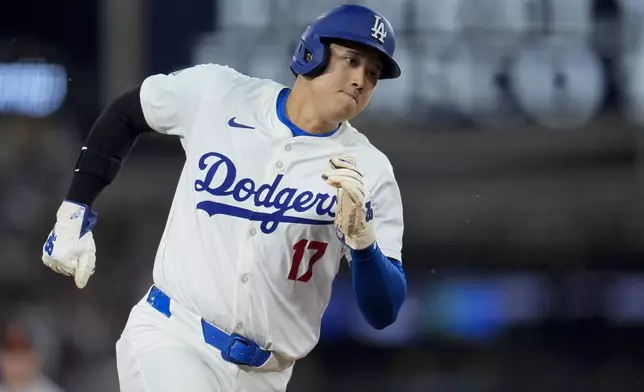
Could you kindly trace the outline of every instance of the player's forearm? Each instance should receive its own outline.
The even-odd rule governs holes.
[[[82,161],[77,162],[76,171],[67,194],[66,199],[90,206],[105,187],[111,183],[118,173],[123,162],[127,157],[139,136],[143,133],[152,131],[145,119],[140,101],[140,86],[116,99],[101,115],[94,124],[84,144],[85,151],[81,152]]]
[[[353,285],[360,311],[372,327],[376,329],[382,329],[390,325],[395,321],[406,296],[406,277],[402,265],[399,261],[388,259],[377,246],[358,251],[351,251],[352,263]]]

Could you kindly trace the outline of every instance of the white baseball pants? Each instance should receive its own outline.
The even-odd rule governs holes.
[[[204,341],[200,317],[172,301],[170,305],[172,314],[169,318],[162,314],[149,304],[145,297],[133,307],[123,332],[116,345],[117,365],[121,392],[242,392],[285,391],[292,373],[293,365],[281,371],[269,372],[230,363],[223,359],[219,350]]]

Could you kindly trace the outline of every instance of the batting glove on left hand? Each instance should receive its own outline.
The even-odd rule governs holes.
[[[357,168],[355,159],[351,157],[332,157],[330,161],[331,169],[323,173],[322,178],[329,184],[337,189],[337,205],[335,218],[336,234],[343,243],[353,250],[359,250],[367,248],[375,242],[375,235],[373,227],[373,213],[368,192],[365,186],[363,176]]]
[[[94,239],[91,231],[96,223],[97,215],[91,211],[88,206],[67,201],[64,201],[57,211],[57,220],[43,247],[42,262],[57,273],[69,276],[74,276],[76,286],[81,289],[85,287],[89,279],[94,272],[96,259],[96,249]]]

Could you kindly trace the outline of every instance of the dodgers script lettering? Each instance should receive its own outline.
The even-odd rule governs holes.
[[[336,197],[325,193],[314,193],[310,191],[301,191],[295,188],[279,187],[283,178],[282,174],[277,175],[271,184],[262,184],[258,186],[251,178],[241,178],[237,181],[237,168],[230,158],[220,153],[214,152],[208,152],[201,157],[198,164],[199,169],[206,174],[203,178],[195,181],[195,192],[206,192],[211,195],[234,200],[241,203],[251,199],[255,207],[264,207],[267,211],[256,211],[218,201],[210,200],[199,202],[196,208],[205,211],[211,216],[218,214],[228,215],[250,220],[262,222],[260,226],[262,232],[269,234],[275,231],[280,223],[288,223],[314,225],[324,225],[333,224],[334,220],[322,219],[326,217],[335,218],[333,208],[336,203]],[[304,218],[295,214],[286,216],[286,212],[302,213],[313,209],[321,219]],[[224,173],[217,176],[220,180],[215,183],[217,173]]]

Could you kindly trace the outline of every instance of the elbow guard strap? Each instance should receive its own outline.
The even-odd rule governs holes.
[[[74,170],[76,172],[94,176],[108,184],[110,184],[116,177],[122,166],[122,161],[117,158],[96,150],[83,147],[78,157]]]

